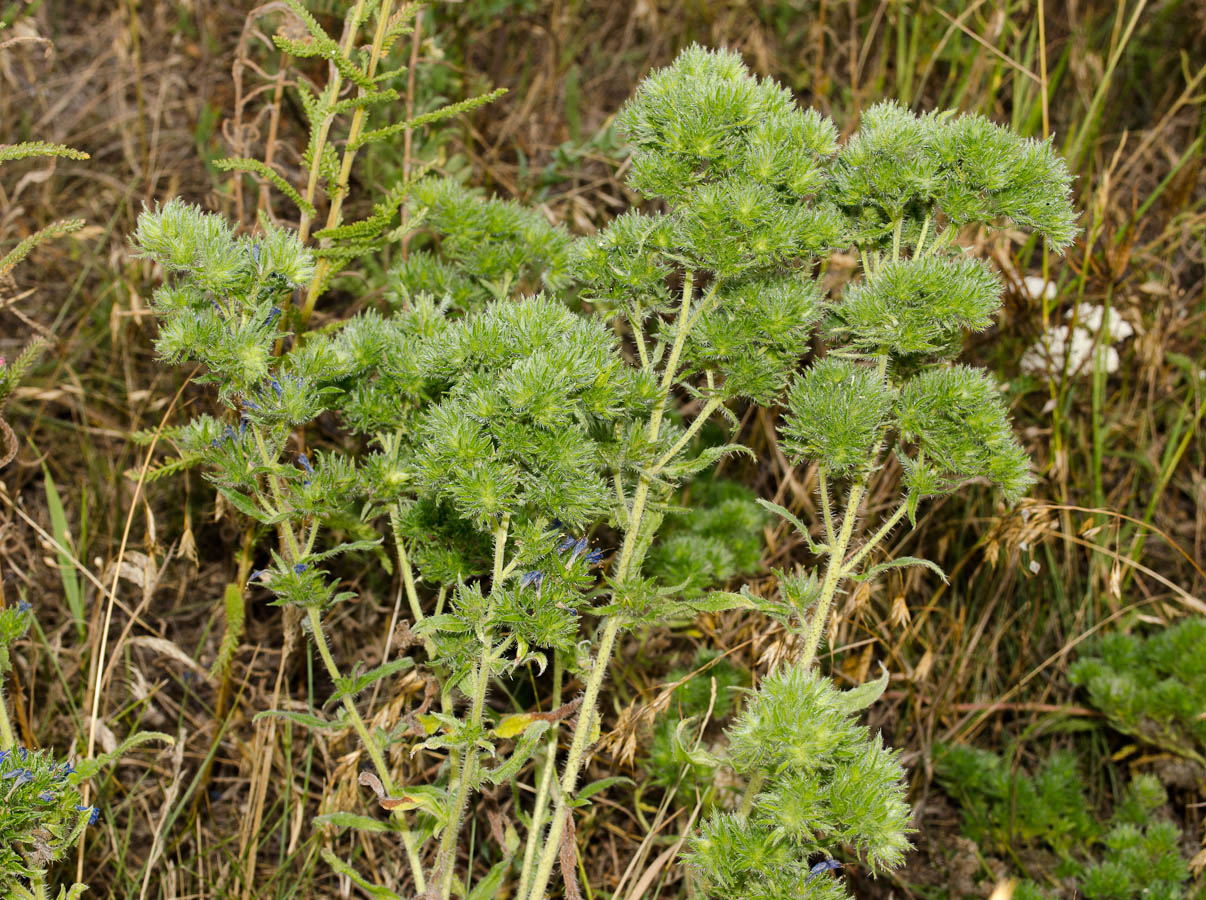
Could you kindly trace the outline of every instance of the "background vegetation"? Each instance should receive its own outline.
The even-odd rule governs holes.
[[[847,595],[826,667],[857,684],[882,660],[894,678],[872,715],[913,775],[919,851],[893,880],[855,881],[864,896],[984,896],[1007,871],[1060,889],[1059,846],[1009,826],[974,827],[976,811],[1000,802],[940,765],[940,747],[973,745],[997,755],[1002,772],[1041,782],[1055,750],[1071,754],[1074,788],[1104,824],[1135,777],[1156,775],[1167,797],[1151,802],[1181,827],[1181,852],[1192,859],[1204,835],[1201,717],[1164,742],[1139,720],[1153,701],[1115,698],[1094,679],[1112,666],[1157,665],[1155,651],[1100,646],[1102,660],[1067,673],[1105,633],[1152,633],[1188,614],[1206,614],[1206,397],[1206,109],[1206,5],[1201,0],[906,2],[739,0],[470,0],[433,6],[413,47],[417,109],[505,86],[503,98],[414,143],[364,150],[361,178],[382,180],[423,160],[586,234],[630,202],[620,181],[627,161],[611,119],[640,77],[693,41],[740,50],[755,70],[782,80],[849,133],[872,101],[894,97],[917,111],[948,106],[982,113],[1029,136],[1052,135],[1074,171],[1084,238],[1056,264],[1031,244],[987,246],[1012,289],[999,327],[975,338],[966,355],[997,372],[1040,481],[1015,510],[976,489],[926,508],[917,530],[891,552],[936,560],[952,582],[913,568]],[[298,171],[302,110],[278,98],[251,3],[0,0],[0,144],[39,139],[85,149],[92,159],[12,162],[0,187],[0,250],[55,220],[83,218],[79,232],[41,246],[24,266],[0,276],[0,355],[12,360],[33,335],[51,347],[4,411],[18,441],[16,458],[0,472],[0,599],[33,603],[40,624],[8,685],[25,745],[64,748],[146,727],[181,736],[172,751],[129,755],[95,800],[103,812],[78,865],[100,896],[301,897],[346,895],[317,857],[323,842],[348,840],[307,827],[316,811],[357,807],[355,742],[281,728],[267,754],[251,715],[325,692],[304,646],[282,667],[281,615],[266,605],[250,606],[228,698],[209,675],[221,640],[219,596],[233,575],[242,531],[200,478],[146,483],[147,450],[129,438],[209,401],[152,359],[151,272],[126,242],[142,205],[177,194],[250,223],[257,201],[249,180],[214,169],[215,157],[275,154],[283,171]],[[784,650],[783,636],[733,612],[647,633],[617,654],[604,704],[604,746],[593,776],[634,775],[641,788],[614,784],[577,828],[586,882],[623,897],[681,896],[685,888],[672,843],[695,809],[698,787],[670,752],[665,720],[709,708],[691,673],[742,686]],[[709,578],[753,571],[752,584],[807,553],[787,525],[761,516],[739,484],[815,522],[813,472],[792,472],[767,414],[745,417],[739,436],[764,462],[722,464],[731,520],[762,531],[762,547],[729,543],[726,517],[677,524],[716,543]],[[1085,303],[1107,307],[1134,332],[1092,353],[1080,370],[1039,374],[1020,365],[1027,348]],[[349,664],[378,658],[390,621],[395,585],[357,583],[362,599],[333,629],[336,654]],[[343,317],[374,302],[380,273],[369,272],[316,317]],[[401,867],[394,848],[364,840],[363,857],[385,874]],[[512,799],[500,795],[470,826],[487,830],[506,817]],[[667,583],[681,583],[686,561],[663,549]],[[887,477],[870,509],[891,509],[897,487]],[[1026,289],[1024,277],[1050,275],[1052,294]],[[424,688],[416,681],[394,701],[404,710]],[[310,5],[333,20],[342,4],[324,0]]]

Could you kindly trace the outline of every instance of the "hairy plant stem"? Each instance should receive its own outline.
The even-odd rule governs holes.
[[[480,730],[483,718],[485,697],[496,653],[491,632],[483,632],[480,636],[483,647],[482,657],[476,666],[468,728],[473,737],[466,749],[458,780],[451,818],[441,837],[433,877],[439,878],[441,886],[440,895],[446,900],[451,894],[457,845],[470,794],[476,776],[479,753],[476,743],[476,732]],[[508,512],[494,530],[494,554],[491,589],[485,619],[488,624],[494,608],[494,599],[502,588],[505,565],[505,549],[511,516]]]
[[[819,480],[823,493],[826,530],[829,537],[825,575],[806,638],[800,663],[806,670],[814,662],[816,654],[834,596],[841,580],[849,575],[855,564],[883,538],[908,507],[903,503],[895,515],[847,563],[846,556],[857,519],[859,507],[866,491],[868,479],[874,470],[883,446],[884,437],[882,430],[869,454],[865,471],[851,484],[841,527],[835,538],[833,534],[828,494],[827,476],[822,468],[818,470]],[[881,380],[887,376],[888,357],[882,354],[877,361],[876,371]]]
[[[812,665],[838,584],[842,578],[846,553],[857,517],[857,512],[865,490],[865,481],[859,480],[851,486],[841,527],[833,544],[828,548],[826,570],[819,597],[815,605],[800,663],[806,669]]]
[[[343,696],[342,703],[352,725],[369,755],[386,794],[393,795],[394,786],[391,774],[383,753],[372,736],[351,697]],[[311,607],[306,611],[314,643],[329,675],[337,683],[343,677],[332,655],[322,627],[321,614],[317,608]],[[427,889],[413,834],[409,829],[403,828],[401,834],[416,886],[420,893]],[[399,811],[395,813],[401,820],[404,814]]]
[[[549,828],[549,833],[529,892],[526,900],[541,900],[549,882],[553,867],[559,855],[569,803],[576,789],[578,779],[596,723],[598,698],[622,622],[621,615],[607,616],[584,693]],[[663,372],[658,401],[652,411],[648,432],[650,443],[656,444],[687,335],[694,289],[694,272],[688,271],[684,274],[683,291],[675,338]],[[615,573],[615,583],[622,584],[626,579],[642,534],[642,521],[652,481],[662,467],[660,462],[640,476]],[[714,283],[705,302],[709,302],[717,289]]]
[[[738,809],[738,814],[743,818],[747,817],[752,808],[755,797],[760,790],[766,778],[766,773],[762,770],[757,770],[750,779],[747,785],[745,794]]]
[[[404,587],[415,625],[424,619],[417,593],[413,570],[405,546],[401,531],[401,502],[391,505],[389,512],[389,519],[394,536],[395,546]],[[430,653],[430,641],[428,647]]]
[[[533,808],[531,823],[525,847],[517,896],[521,898],[525,896],[531,879],[537,845],[541,842],[553,779],[556,773],[556,755],[558,747],[559,722],[554,721],[549,731],[546,760],[542,771]],[[554,653],[554,660],[552,710],[561,707],[564,671],[563,663],[560,654]]]
[[[877,531],[849,559],[842,568],[841,577],[847,577],[853,574],[855,568],[887,535],[900,521],[907,512],[908,505],[907,500],[900,504],[891,517],[885,521]]]

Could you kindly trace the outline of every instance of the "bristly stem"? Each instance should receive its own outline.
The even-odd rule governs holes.
[[[401,530],[401,502],[392,505],[389,510],[390,525],[394,536],[395,546],[404,587],[414,622],[416,626],[424,617],[418,597],[414,574],[405,545]]]
[[[898,507],[891,516],[881,526],[846,562],[842,568],[841,577],[846,577],[854,573],[856,567],[888,534],[901,520],[906,514],[908,507],[908,502],[906,498]]]
[[[520,895],[519,900],[541,900],[551,877],[552,869],[559,855],[569,803],[576,789],[579,776],[596,723],[598,698],[622,622],[622,616],[612,615],[606,619],[583,697],[550,823],[548,836],[530,890],[526,896]],[[682,296],[676,333],[661,379],[659,395],[652,412],[648,430],[650,444],[656,444],[688,332],[694,287],[694,271],[686,271],[684,275]],[[639,480],[615,572],[615,583],[624,584],[642,535],[642,521],[651,484],[651,475],[645,472]],[[717,289],[714,283],[708,296],[712,296]]]
[[[517,897],[525,897],[531,879],[536,850],[544,832],[545,819],[553,780],[556,774],[556,756],[559,740],[559,722],[554,721],[549,730],[546,760],[542,770],[532,813],[531,824],[526,842]],[[564,666],[560,654],[554,652],[552,710],[561,707],[564,673]]]
[[[476,744],[476,734],[482,727],[485,698],[496,653],[491,632],[485,631],[480,635],[482,643],[482,655],[475,670],[472,699],[467,729],[471,735],[471,741],[466,748],[452,808],[452,815],[441,837],[433,877],[440,879],[441,897],[447,900],[451,893],[458,840],[473,783],[476,777],[479,750]],[[488,628],[498,592],[502,590],[506,546],[511,515],[507,513],[493,530],[494,540],[494,556],[491,589],[484,620]]]
[[[865,483],[860,480],[851,486],[841,527],[834,542],[828,547],[826,570],[819,597],[815,605],[800,663],[805,670],[810,667],[815,658],[822,634],[837,587],[843,573],[843,563],[857,517],[858,510],[865,488]]]
[[[391,774],[381,749],[373,738],[351,697],[343,696],[342,704],[353,727],[369,755],[386,794],[391,797],[395,791]],[[306,610],[312,638],[327,671],[332,680],[338,683],[342,676],[332,655],[322,627],[321,614],[317,608],[311,607]],[[413,834],[409,829],[404,827],[401,834],[416,886],[421,893],[427,889]],[[403,815],[400,811],[395,814],[401,819]]]

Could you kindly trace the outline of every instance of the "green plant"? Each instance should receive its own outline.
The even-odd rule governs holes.
[[[1070,667],[1069,680],[1087,690],[1092,705],[1103,712],[1112,726],[1119,731],[1206,766],[1206,721],[1201,714],[1206,705],[1206,619],[1187,619],[1147,636],[1117,632],[1103,637]]]
[[[600,725],[600,693],[620,634],[668,618],[740,607],[761,608],[799,635],[800,659],[769,675],[732,728],[728,758],[700,756],[706,765],[730,764],[750,782],[741,810],[715,815],[692,842],[690,861],[706,891],[740,897],[841,896],[845,888],[811,857],[847,845],[874,870],[898,865],[907,846],[909,812],[898,758],[853,719],[886,685],[886,677],[843,694],[811,670],[834,595],[845,582],[924,561],[906,558],[868,566],[870,553],[921,500],[982,478],[1016,498],[1030,478],[992,381],[971,369],[949,365],[963,330],[986,327],[999,303],[1000,284],[985,266],[954,248],[959,229],[970,224],[1032,227],[1058,248],[1073,235],[1067,172],[1045,144],[1023,141],[978,117],[914,116],[891,104],[874,108],[855,137],[839,148],[834,126],[772,82],[754,79],[736,55],[693,48],[643,82],[619,119],[635,146],[630,184],[665,210],[627,213],[567,250],[565,234],[511,203],[477,200],[449,182],[426,182],[410,191],[410,224],[424,221],[431,247],[398,263],[390,316],[371,312],[279,345],[281,313],[295,289],[310,299],[326,285],[335,257],[306,248],[305,236],[261,221],[259,235],[237,236],[224,220],[175,201],[141,215],[134,243],[171,276],[152,301],[162,321],[156,347],[164,361],[201,363],[227,418],[203,416],[170,432],[184,456],[159,471],[200,463],[228,504],[278,535],[270,563],[251,578],[300,615],[335,688],[339,717],[272,712],[315,727],[354,729],[373,763],[372,786],[404,845],[416,890],[430,897],[494,897],[516,867],[521,900],[542,900],[557,860],[571,858],[569,815],[603,785],[578,786]],[[735,542],[731,554],[684,584],[666,584],[676,547],[660,533],[667,516],[688,515],[687,547],[699,553],[726,527],[757,528],[763,519],[745,501],[717,506],[716,522],[677,501],[679,486],[740,446],[705,439],[704,425],[734,402],[777,403],[789,386],[784,444],[818,463],[825,537],[819,544],[789,511],[762,503],[799,527],[824,573],[782,573],[779,598],[703,590],[752,562],[753,547]],[[365,689],[421,660],[402,656],[369,671],[342,672],[324,629],[329,608],[349,600],[332,559],[342,553],[375,552],[380,521],[386,519],[418,643],[438,687],[438,704],[387,730],[370,731],[356,699]],[[486,855],[491,867],[475,886],[457,873],[462,831],[473,794],[514,780],[532,758],[539,761],[525,842],[512,832]],[[873,535],[852,551],[861,500],[892,439],[905,472],[906,497]],[[492,685],[551,668],[553,709],[499,715],[488,702]],[[397,743],[442,759],[436,783],[399,790],[386,751]],[[328,408],[368,441],[302,454],[290,446]],[[854,244],[864,275],[831,300],[814,276],[830,251]],[[608,525],[620,542],[600,585],[590,571],[608,556],[585,536]],[[564,291],[571,276],[592,314],[580,315],[549,294],[521,295],[535,286]],[[396,896],[327,852],[332,867],[382,896]],[[363,816],[334,813],[319,821],[338,827],[383,829]],[[577,714],[567,754],[557,773],[559,722]],[[792,379],[819,334],[829,352]],[[586,681],[582,698],[565,704],[563,690],[573,674]],[[834,513],[831,483],[849,482],[845,510]]]
[[[6,402],[19,382],[37,362],[47,346],[45,338],[35,338],[16,359],[9,361],[0,355],[0,467],[7,465],[17,453],[17,439],[3,415]],[[57,221],[34,232],[20,241],[0,257],[0,279],[4,278],[41,243],[79,230],[85,224],[81,218]],[[27,142],[0,146],[0,164],[24,159],[54,157],[80,160],[89,159],[88,154],[66,146],[41,142]]]
[[[769,520],[766,510],[758,504],[756,494],[737,482],[700,478],[691,482],[686,493],[689,503],[679,512],[672,507],[667,509],[667,516],[657,542],[651,548],[647,565],[648,572],[666,586],[675,588],[679,595],[689,599],[699,598],[708,588],[757,571],[764,544],[761,532]]]
[[[33,622],[33,607],[23,597],[17,604],[7,604],[0,586],[0,794],[0,896],[8,900],[49,900],[48,869],[79,843],[87,826],[97,823],[100,807],[84,805],[80,786],[139,744],[158,739],[170,744],[171,737],[159,733],[137,732],[105,755],[71,764],[47,750],[30,750],[20,744],[10,718],[6,684],[13,667],[16,645],[25,639]],[[0,258],[0,279],[42,242],[81,229],[84,220],[62,220],[32,233]],[[0,356],[0,414],[15,387],[34,365],[49,342],[37,338],[10,364]],[[60,145],[33,142],[0,147],[0,163],[35,157],[88,158],[88,154]],[[61,548],[58,553],[65,596],[82,638],[83,591]],[[61,547],[70,545],[69,530],[56,487],[46,470],[46,488],[55,539]],[[0,467],[11,461],[17,450],[17,440],[10,426],[0,415]],[[76,883],[59,888],[58,900],[75,900],[87,890],[87,884]]]
[[[0,807],[0,897],[13,900],[43,900],[48,897],[47,868],[76,845],[88,824],[95,822],[100,810],[94,807],[84,807],[78,786],[84,776],[67,763],[61,763],[47,751],[30,751],[18,745],[10,720],[4,684],[12,667],[13,645],[24,638],[29,629],[33,615],[31,605],[22,602],[15,606],[0,607],[0,791],[4,791],[4,802]],[[57,895],[63,900],[80,896],[87,886],[76,884]]]
[[[1016,769],[1005,758],[991,752],[958,745],[942,747],[934,758],[939,781],[962,807],[964,833],[990,852],[1012,855],[1016,861],[1024,848],[1042,847],[1055,853],[1060,861],[1053,875],[1074,880],[1077,891],[1092,900],[1133,900],[1150,897],[1172,900],[1183,897],[1190,873],[1181,849],[1182,833],[1174,823],[1153,816],[1168,801],[1163,787],[1154,775],[1136,775],[1125,789],[1108,820],[1095,814],[1085,797],[1084,781],[1073,754],[1060,750],[1046,757],[1032,776]],[[1048,894],[1033,881],[1023,881],[1016,896],[1039,900]]]

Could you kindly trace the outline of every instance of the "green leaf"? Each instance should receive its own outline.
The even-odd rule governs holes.
[[[439,615],[426,617],[412,628],[413,633],[421,635],[439,631],[454,633],[465,633],[470,630],[470,626],[457,616],[450,614],[443,614]]]
[[[266,710],[256,714],[253,718],[253,723],[265,718],[280,718],[313,730],[324,730],[344,727],[344,722],[336,720],[330,720],[311,714],[294,711],[282,710]]]
[[[470,892],[465,900],[492,900],[498,895],[503,883],[504,877],[510,865],[511,859],[507,857],[493,865],[489,871]]]
[[[389,821],[380,820],[369,816],[347,812],[336,812],[318,816],[313,819],[313,824],[320,827],[326,825],[330,825],[342,830],[347,829],[352,829],[365,832],[382,833],[396,831],[396,827]]]
[[[219,486],[218,490],[225,499],[240,512],[252,519],[268,524],[273,517],[260,507],[250,498],[235,489]]]
[[[930,560],[913,557],[900,557],[875,565],[860,575],[850,576],[855,580],[860,582],[867,581],[882,573],[891,569],[921,566],[928,568],[941,577],[944,583],[949,583],[946,575],[942,569]]]
[[[354,673],[349,676],[342,677],[336,681],[337,690],[327,700],[323,706],[327,706],[346,697],[353,697],[380,680],[407,670],[414,666],[414,660],[409,657],[401,657],[362,673]]]
[[[816,544],[811,537],[807,526],[796,516],[784,507],[764,498],[757,498],[757,502],[769,511],[781,517],[795,528],[799,535],[805,539],[810,551],[815,554],[819,554],[825,550],[824,546]]]
[[[410,130],[460,115],[494,101],[505,93],[507,89],[500,88],[490,92],[445,106],[402,122],[380,129],[363,133],[358,140],[349,144],[349,149],[355,151],[370,143],[378,142]]]
[[[622,776],[611,776],[592,782],[581,789],[575,796],[572,806],[582,807],[589,798],[618,784],[626,783],[632,785],[636,784],[632,779]]]
[[[698,612],[718,613],[740,608],[756,608],[757,605],[751,597],[743,593],[720,591],[715,591],[697,600],[685,601],[684,605]]]
[[[369,882],[350,866],[342,861],[329,849],[323,848],[320,853],[325,862],[338,874],[345,876],[371,896],[380,900],[403,900],[399,895],[386,888]]]
[[[90,158],[88,153],[64,145],[35,141],[0,146],[0,163],[33,157],[62,157],[80,160],[85,160]]]
[[[74,548],[70,530],[63,505],[56,485],[47,466],[43,463],[46,497],[52,525],[52,532],[56,545],[56,553],[64,595],[75,622],[77,635],[81,641],[85,635],[84,604],[84,588],[80,578],[76,574],[71,552]]]
[[[169,746],[174,745],[175,739],[169,735],[157,732],[138,732],[125,739],[113,752],[97,757],[81,761],[77,766],[75,774],[70,776],[75,784],[92,777],[102,769],[115,762],[131,749],[136,746],[153,741],[161,741]]]
[[[837,707],[847,713],[854,713],[866,708],[874,703],[882,696],[889,682],[889,672],[881,662],[882,675],[874,681],[870,681],[844,692],[839,692],[837,696]]]
[[[513,750],[506,760],[496,767],[483,773],[483,777],[492,784],[503,784],[515,776],[539,746],[541,738],[552,725],[546,720],[539,720],[532,723],[525,729]]]
[[[74,219],[57,222],[35,232],[18,243],[10,252],[0,259],[0,277],[4,277],[39,244],[47,240],[77,231],[83,227],[85,223],[83,219]]]
[[[214,166],[220,171],[236,171],[260,177],[268,181],[295,204],[304,214],[312,218],[316,216],[317,212],[313,204],[304,199],[299,192],[278,173],[260,160],[248,158],[223,158],[214,161]]]

